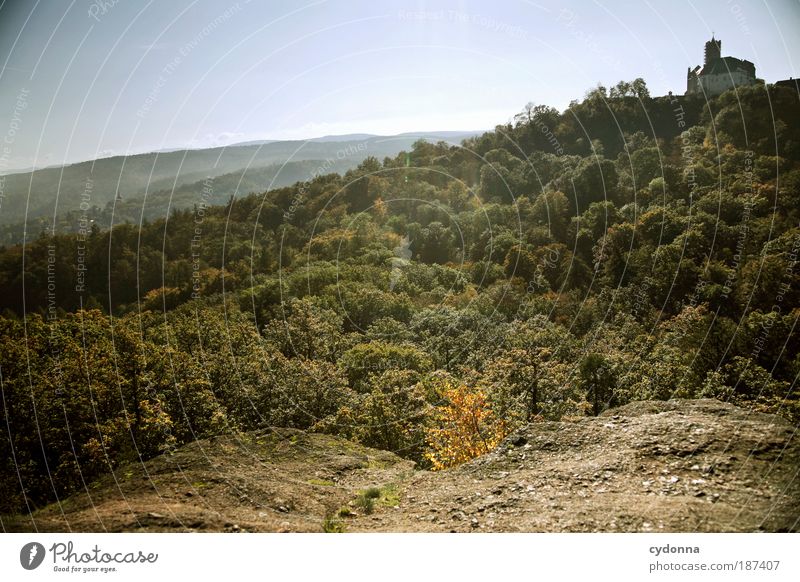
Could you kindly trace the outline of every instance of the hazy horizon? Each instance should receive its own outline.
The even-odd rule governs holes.
[[[181,146],[164,147],[158,150],[146,149],[141,151],[115,152],[106,152],[98,157],[50,163],[44,165],[21,167],[0,167],[0,176],[30,172],[50,168],[66,166],[121,156],[127,157],[152,154],[160,154],[184,151],[237,147],[255,145],[263,145],[285,141],[312,142],[324,141],[329,142],[340,142],[355,141],[362,136],[366,138],[386,138],[401,137],[415,134],[436,136],[442,134],[479,134],[490,130],[489,128],[481,129],[448,130],[414,131],[395,134],[376,134],[359,132],[344,134],[334,134],[320,135],[287,139],[272,139],[268,137],[217,145]]]

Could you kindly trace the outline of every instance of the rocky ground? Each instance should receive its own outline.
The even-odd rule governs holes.
[[[750,412],[712,399],[662,402],[638,402],[581,421],[533,423],[505,440],[495,451],[458,468],[441,472],[415,471],[411,462],[333,437],[282,429],[202,440],[138,466],[124,467],[81,493],[29,515],[2,518],[5,531],[458,531],[626,532],[631,531],[797,531],[800,527],[800,447],[795,427],[778,417]]]

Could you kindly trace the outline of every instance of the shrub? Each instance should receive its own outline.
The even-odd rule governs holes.
[[[434,426],[426,431],[426,440],[429,448],[426,456],[431,463],[434,470],[440,470],[456,466],[490,451],[496,447],[508,432],[507,424],[496,417],[489,406],[485,394],[481,391],[461,384],[454,387],[448,387],[443,394],[447,402],[434,413]]]

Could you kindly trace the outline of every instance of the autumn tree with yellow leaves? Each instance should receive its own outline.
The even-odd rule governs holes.
[[[484,391],[461,384],[455,386],[447,385],[442,395],[447,403],[439,408],[433,415],[433,426],[426,430],[426,440],[428,447],[426,458],[431,462],[433,470],[440,470],[456,466],[494,449],[508,433],[507,424],[493,413]]]

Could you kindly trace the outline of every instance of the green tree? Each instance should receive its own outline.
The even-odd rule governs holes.
[[[614,372],[606,358],[599,354],[593,353],[585,356],[580,365],[579,382],[592,406],[592,411],[595,416],[599,415],[604,409],[613,403],[616,380]]]

